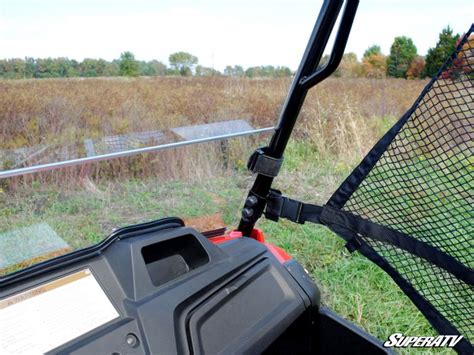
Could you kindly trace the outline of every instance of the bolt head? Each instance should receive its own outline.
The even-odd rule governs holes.
[[[249,218],[253,216],[254,212],[255,211],[251,208],[244,208],[242,211],[242,216],[245,218]]]
[[[249,207],[253,207],[257,205],[258,201],[257,197],[253,196],[249,196],[246,201],[246,205]]]
[[[137,347],[139,343],[139,341],[136,335],[132,333],[128,333],[126,337],[126,343],[131,347]]]

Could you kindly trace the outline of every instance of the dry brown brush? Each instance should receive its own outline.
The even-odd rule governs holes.
[[[290,79],[255,79],[219,77],[195,78],[169,77],[127,79],[123,78],[59,79],[0,81],[0,151],[9,151],[27,146],[56,145],[69,145],[88,139],[138,132],[162,130],[179,126],[235,119],[246,119],[255,127],[267,127],[275,124],[290,84]],[[333,155],[338,158],[347,159],[363,155],[381,133],[388,119],[400,116],[410,105],[425,83],[421,81],[409,81],[398,79],[334,79],[328,80],[310,92],[295,131],[295,139],[304,141],[322,156]],[[206,177],[216,170],[221,170],[224,163],[218,144],[209,144],[205,148],[188,148],[131,158],[116,159],[108,162],[87,165],[54,173],[40,174],[19,180],[23,182],[42,178],[62,182],[101,176],[136,178],[156,174],[164,178],[178,176],[185,178]],[[231,142],[231,168],[241,167],[253,140]],[[17,179],[8,183],[12,186],[18,183]]]

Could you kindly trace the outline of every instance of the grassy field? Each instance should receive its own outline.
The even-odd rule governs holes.
[[[248,153],[268,141],[267,137],[236,139],[229,143],[229,160],[223,164],[218,143],[96,164],[89,166],[4,180],[0,180],[0,232],[45,221],[74,249],[100,241],[110,231],[120,226],[172,215],[183,217],[190,224],[202,229],[215,227],[221,223],[235,227],[245,191],[252,179],[244,169]],[[0,149],[11,149],[48,142],[63,144],[89,137],[166,128],[189,124],[239,118],[247,118],[256,128],[270,125],[275,122],[289,84],[288,80],[237,80],[226,78],[160,78],[156,79],[0,81]],[[309,95],[285,158],[284,169],[274,185],[287,195],[314,203],[324,203],[354,166],[373,144],[408,107],[426,83],[418,81],[330,79]],[[262,220],[259,225],[265,232],[270,241],[284,248],[300,261],[313,276],[323,292],[323,303],[381,339],[395,332],[413,335],[434,335],[428,323],[387,275],[360,255],[351,255],[345,250],[343,241],[324,227],[312,225],[295,225],[285,221],[278,223]]]
[[[9,197],[8,208],[3,208],[0,213],[0,224],[9,228],[43,222],[47,222],[71,247],[76,248],[100,241],[108,231],[123,225],[174,215],[186,218],[191,225],[195,224],[196,217],[210,216],[208,228],[217,227],[221,220],[232,226],[236,223],[243,195],[243,189],[251,181],[247,175],[230,173],[205,182],[171,181],[165,184],[149,179],[140,181],[134,180],[112,184],[94,185],[80,189],[63,191],[42,186],[28,191],[17,191],[15,198]],[[387,275],[363,257],[357,254],[351,255],[344,249],[344,241],[324,227],[308,224],[303,226],[293,224],[283,220],[278,223],[262,220],[258,227],[264,230],[269,241],[284,248],[304,265],[322,290],[323,303],[381,339],[385,339],[394,332],[425,335],[435,334],[427,322]],[[331,172],[332,161],[317,160],[317,164],[307,167],[308,151],[302,143],[294,143],[290,146],[286,167],[276,186],[285,190],[289,195],[305,197],[311,200],[325,199],[339,181],[345,176],[347,167]],[[290,182],[298,181],[297,185]]]

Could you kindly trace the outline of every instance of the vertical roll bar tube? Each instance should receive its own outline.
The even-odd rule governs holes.
[[[335,70],[341,61],[350,31],[357,9],[359,0],[347,0],[332,51],[328,62],[324,67],[317,69],[330,36],[342,7],[344,0],[325,0],[323,4],[299,67],[296,73],[281,113],[277,127],[265,154],[276,159],[282,158],[285,149],[308,91],[312,87],[326,78]],[[262,216],[266,203],[266,197],[270,190],[273,181],[273,177],[257,174],[256,178],[246,200],[238,230],[249,236],[257,220]]]

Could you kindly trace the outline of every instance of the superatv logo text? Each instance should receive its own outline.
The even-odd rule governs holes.
[[[406,336],[401,333],[395,333],[390,335],[387,341],[384,342],[384,347],[424,347],[428,348],[435,347],[447,347],[451,348],[455,346],[463,337],[462,335],[440,335],[435,337],[425,336]]]

